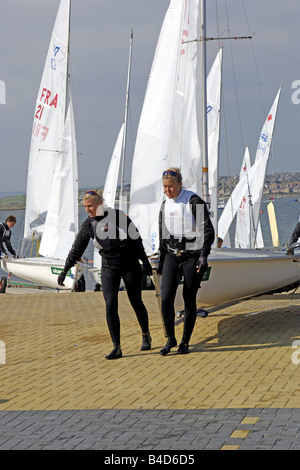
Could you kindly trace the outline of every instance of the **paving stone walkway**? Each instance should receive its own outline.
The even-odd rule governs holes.
[[[166,358],[157,354],[165,342],[155,294],[149,290],[143,294],[149,313],[153,347],[151,351],[141,352],[141,333],[125,293],[120,293],[121,338],[124,358],[109,362],[103,358],[112,348],[106,325],[102,294],[93,292],[66,294],[49,293],[38,294],[1,295],[0,302],[0,450],[45,450],[160,451],[237,450],[300,450],[300,299],[291,300],[282,295],[271,301],[258,298],[213,311],[205,318],[197,318],[189,355],[176,355],[176,347]],[[182,322],[176,326],[177,339],[181,340]]]

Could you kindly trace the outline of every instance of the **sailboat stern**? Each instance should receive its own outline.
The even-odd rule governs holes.
[[[275,251],[257,250],[224,249],[213,249],[208,260],[211,269],[208,281],[203,280],[197,296],[197,306],[201,308],[218,306],[225,303],[252,297],[281,290],[283,291],[290,286],[295,286],[300,283],[300,258],[293,259],[284,252]],[[175,306],[176,310],[183,310],[184,304],[182,293],[182,286],[179,286],[175,301]]]
[[[84,263],[78,263],[72,268],[68,272],[64,282],[65,286],[59,286],[57,282],[58,275],[61,273],[64,267],[64,261],[62,260],[46,258],[41,257],[39,258],[1,258],[1,268],[7,273],[16,277],[36,284],[45,287],[61,290],[74,290],[75,284],[83,274],[87,267]]]

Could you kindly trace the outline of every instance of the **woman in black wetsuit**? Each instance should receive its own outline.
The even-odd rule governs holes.
[[[142,343],[141,350],[151,350],[151,339],[149,331],[148,314],[141,295],[141,284],[143,272],[151,275],[152,269],[145,252],[139,232],[128,216],[122,211],[104,206],[102,192],[98,190],[87,191],[83,199],[85,209],[89,216],[81,226],[66,260],[64,269],[58,277],[58,284],[62,286],[68,271],[82,256],[91,238],[93,239],[95,247],[99,250],[102,259],[101,276],[102,289],[106,305],[106,317],[109,330],[114,347],[111,353],[104,357],[108,359],[116,359],[122,357],[122,353],[120,341],[120,322],[118,312],[118,294],[121,278],[123,278],[129,300],[135,312],[142,331]],[[139,260],[144,264],[142,270]]]

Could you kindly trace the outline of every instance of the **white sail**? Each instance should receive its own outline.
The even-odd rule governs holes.
[[[209,192],[211,199],[211,220],[215,230],[216,238],[218,235],[218,226],[217,222],[218,218],[218,186],[219,172],[218,168],[219,164],[219,149],[220,127],[220,111],[221,89],[222,56],[222,49],[220,49],[207,78],[207,123],[208,145],[209,177]]]
[[[257,230],[262,197],[266,172],[271,145],[279,100],[281,89],[280,87],[269,113],[263,126],[258,145],[256,155],[255,162],[260,168],[256,176],[251,184],[251,190],[253,194],[252,200],[253,208],[254,228]],[[253,233],[252,246],[256,246],[256,232]]]
[[[130,207],[129,214],[132,219],[137,225],[142,237],[147,253],[157,252],[158,246],[158,215],[163,196],[162,185],[162,172],[171,165],[180,167],[185,178],[183,182],[184,187],[201,193],[202,172],[197,122],[196,78],[197,52],[196,34],[198,11],[198,2],[184,2],[180,0],[171,0],[160,34],[149,78],[138,130],[132,167]]]
[[[248,171],[250,170],[251,166],[250,156],[248,147],[246,147],[243,160],[240,171],[239,180],[241,180],[245,174],[246,191],[237,209],[236,223],[235,234],[235,248],[250,248],[250,236],[253,220],[252,211],[251,190],[249,186],[248,175]]]
[[[116,193],[119,175],[120,164],[122,153],[122,149],[124,137],[124,123],[123,123],[119,132],[117,140],[115,144],[109,167],[107,173],[104,187],[103,192],[103,198],[106,205],[110,207],[114,207],[115,205]]]
[[[68,53],[70,0],[62,0],[60,4],[51,38],[35,108],[30,151],[27,181],[24,237],[28,238],[42,233],[52,193],[52,176],[55,171],[57,156],[61,150],[66,112]]]
[[[39,254],[43,256],[64,259],[66,258],[78,230],[78,186],[77,163],[77,155],[73,112],[72,101],[70,101],[69,108],[66,119],[63,137],[61,142],[62,146],[59,152],[57,152],[55,166],[52,183],[46,220],[39,251]]]
[[[257,237],[259,222],[259,214],[265,178],[273,132],[279,99],[281,89],[280,87],[275,99],[261,131],[257,149],[255,161],[251,168],[242,176],[233,191],[221,215],[218,223],[219,231],[219,235],[223,240],[227,234],[240,205],[248,199],[249,192],[249,188],[251,188],[252,211],[253,217],[250,246],[252,248],[257,247]]]
[[[243,161],[240,172],[240,180],[246,173],[246,186],[247,184],[246,192],[237,210],[235,233],[235,247],[244,249],[251,248],[251,241],[252,237],[251,234],[254,230],[254,226],[252,204],[252,193],[248,178],[248,172],[251,166],[250,156],[248,146],[246,148]],[[256,248],[263,248],[264,244],[261,228],[260,221],[258,221],[258,224],[256,236]]]

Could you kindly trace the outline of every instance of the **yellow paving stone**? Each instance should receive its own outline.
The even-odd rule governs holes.
[[[261,418],[257,417],[245,417],[241,422],[241,424],[256,424],[259,420]]]
[[[238,450],[240,446],[238,445],[229,445],[225,444],[227,445],[223,445],[220,450],[229,450],[233,451],[234,450]]]
[[[246,438],[249,435],[250,431],[251,430],[235,430],[230,436],[230,438],[236,439],[234,438],[242,439]]]
[[[153,342],[152,351],[140,352],[141,335],[136,318],[129,304],[126,293],[120,292],[121,339],[124,358],[114,361],[107,361],[104,357],[112,348],[105,318],[105,309],[102,294],[93,292],[66,294],[30,294],[4,295],[0,297],[0,339],[6,343],[6,364],[0,366],[0,410],[27,409],[79,409],[100,408],[175,409],[249,407],[296,407],[300,407],[299,380],[299,367],[291,362],[292,343],[300,333],[299,301],[276,300],[276,310],[273,302],[252,300],[222,309],[205,319],[198,318],[191,342],[191,354],[184,356],[177,356],[175,347],[167,357],[161,357],[158,353],[166,340],[163,333],[154,293],[149,291],[142,294],[150,316],[150,329]],[[182,335],[182,323],[176,327],[177,341]]]

